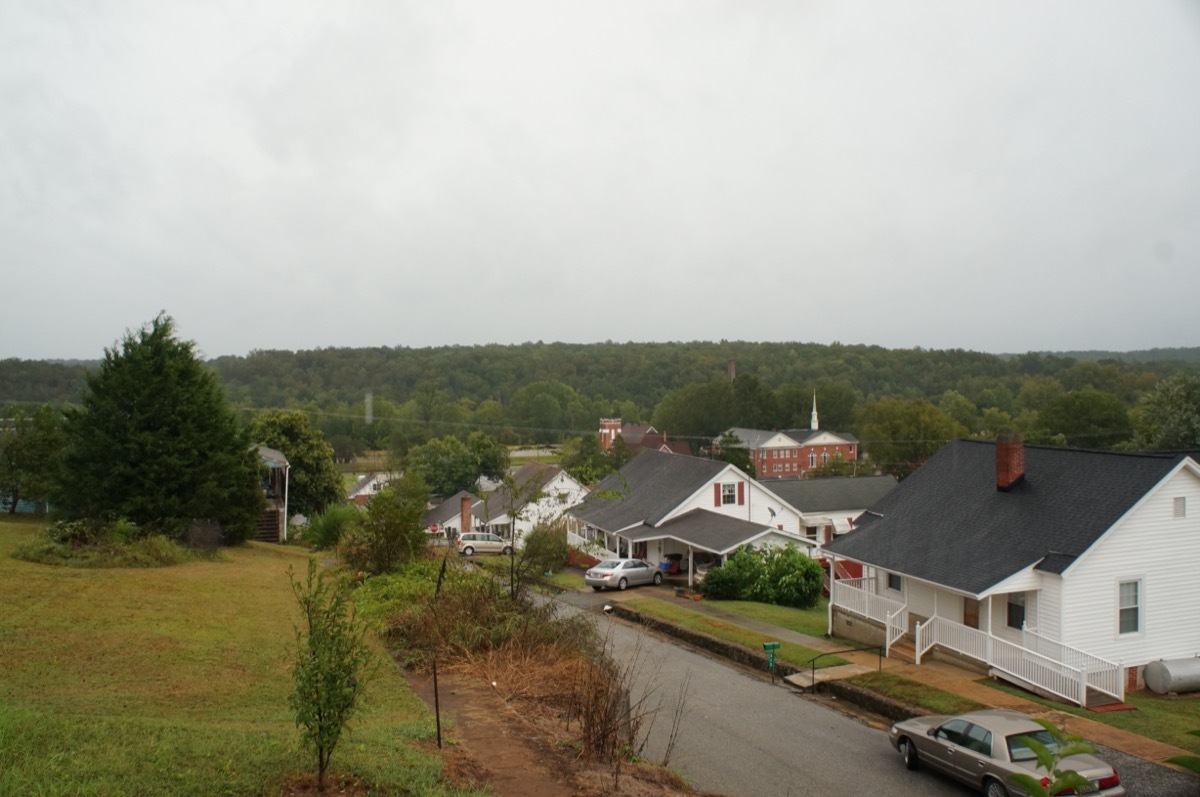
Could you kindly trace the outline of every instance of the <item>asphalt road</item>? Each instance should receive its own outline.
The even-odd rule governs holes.
[[[786,797],[873,794],[961,797],[975,793],[930,771],[907,772],[889,742],[885,731],[798,693],[790,687],[767,680],[720,659],[600,614],[604,596],[569,592],[563,597],[573,606],[595,616],[617,659],[629,671],[635,703],[642,699],[646,712],[643,758],[660,763],[667,754],[675,707],[681,705],[684,716],[667,764],[701,790],[731,797]],[[1119,772],[1131,797],[1193,797],[1199,793],[1196,778],[1115,751],[1103,750],[1102,754]]]

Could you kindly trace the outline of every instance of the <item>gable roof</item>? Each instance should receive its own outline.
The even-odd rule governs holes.
[[[1128,454],[1028,445],[1024,447],[1024,477],[1007,491],[997,490],[995,445],[989,441],[959,439],[948,444],[861,516],[857,529],[823,546],[826,551],[979,597],[1005,579],[1031,566],[1053,573],[1062,573],[1186,457],[1178,455]]]
[[[763,447],[776,436],[782,436],[801,446],[805,445],[809,441],[823,435],[830,435],[848,443],[857,442],[857,438],[850,434],[821,429],[789,429],[772,431],[738,427],[734,427],[725,432],[734,434],[741,442],[744,447],[751,450],[756,450]],[[720,441],[719,437],[714,440],[714,444]]]
[[[775,479],[770,482],[770,490],[802,513],[818,513],[839,510],[864,510],[874,505],[897,486],[898,482],[893,475],[874,476],[819,478],[789,478]]]
[[[618,531],[642,523],[655,526],[667,515],[726,469],[737,470],[727,463],[646,449],[640,453],[617,473],[605,477],[584,501],[571,510],[572,515],[598,528],[608,531]]]
[[[422,525],[429,526],[435,523],[444,524],[448,521],[459,519],[461,512],[461,500],[464,495],[471,499],[471,507],[470,512],[472,519],[483,521],[483,501],[478,497],[467,491],[460,491],[426,511],[422,518]]]
[[[632,542],[665,538],[670,538],[691,546],[720,555],[728,554],[741,546],[771,534],[793,537],[770,526],[745,520],[698,508],[671,519],[656,527],[648,525],[622,535]]]
[[[510,513],[519,511],[529,503],[535,503],[542,497],[541,493],[547,485],[561,474],[565,474],[569,478],[574,479],[559,466],[536,462],[529,462],[519,468],[512,476],[512,482],[515,489],[515,501],[512,488],[503,484],[486,497],[487,515],[491,518],[498,518]]]

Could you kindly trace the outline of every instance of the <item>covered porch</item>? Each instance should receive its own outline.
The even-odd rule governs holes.
[[[981,596],[954,596],[940,600],[912,600],[910,587],[894,575],[871,572],[869,576],[855,579],[835,578],[830,581],[829,632],[844,634],[844,626],[835,622],[836,615],[868,621],[873,630],[868,631],[889,655],[902,648],[908,649],[915,665],[940,650],[980,666],[993,675],[1027,689],[1085,707],[1124,702],[1124,667],[1072,647],[1037,632],[1034,621],[1039,594],[1034,589]]]

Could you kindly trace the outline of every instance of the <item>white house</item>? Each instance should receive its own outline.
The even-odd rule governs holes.
[[[1152,660],[1200,656],[1200,592],[1194,583],[1200,559],[1200,464],[1183,454],[1131,454],[1024,445],[1016,435],[996,441],[956,440],[945,447],[869,510],[853,531],[824,546],[825,556],[860,563],[864,578],[834,581],[831,590],[830,633],[879,642],[891,649],[909,643],[917,664],[926,655],[948,652],[987,667],[994,675],[1082,705],[1124,700],[1125,689],[1141,686],[1143,667]]]
[[[699,562],[719,560],[742,544],[794,544],[802,548],[812,548],[801,532],[805,521],[796,509],[732,464],[645,449],[617,473],[606,477],[583,503],[568,512],[568,539],[574,546],[595,550],[597,556],[630,556],[658,563],[673,555],[680,557],[691,581]]]
[[[537,462],[529,462],[514,473],[510,484],[502,485],[487,496],[483,514],[486,528],[519,546],[525,536],[537,526],[556,522],[563,517],[568,508],[580,502],[587,494],[587,489],[562,468]]]

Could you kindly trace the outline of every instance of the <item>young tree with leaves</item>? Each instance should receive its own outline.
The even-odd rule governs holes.
[[[376,574],[389,572],[398,565],[420,555],[428,544],[425,528],[421,522],[430,498],[430,490],[418,473],[408,471],[384,490],[374,495],[367,504],[366,514],[356,528],[343,532],[339,548],[343,561],[353,568]]]
[[[310,425],[308,416],[300,410],[271,410],[257,414],[250,422],[249,433],[254,442],[280,451],[288,460],[288,508],[290,513],[311,516],[321,512],[344,497],[342,478],[333,461],[334,452],[319,430]]]
[[[162,313],[136,332],[127,332],[120,344],[108,349],[98,370],[89,374],[81,407],[69,409],[66,415],[67,448],[54,502],[71,517],[101,520],[128,519],[144,529],[179,538],[194,518],[219,522],[226,543],[244,541],[264,506],[258,455],[227,402],[215,376],[197,357],[194,343],[176,338],[173,319]]]
[[[296,628],[296,657],[292,670],[294,686],[290,702],[305,745],[316,757],[319,792],[325,791],[325,776],[341,734],[356,711],[365,684],[370,676],[374,658],[366,640],[366,629],[355,617],[352,595],[347,585],[319,569],[315,559],[309,559],[306,581],[301,582],[289,571],[293,590],[302,612],[302,624]]]
[[[19,500],[47,501],[54,488],[65,444],[62,413],[47,403],[31,411],[21,407],[12,408],[2,416],[11,424],[7,430],[0,430],[0,511],[6,503],[10,514],[15,513]]]

